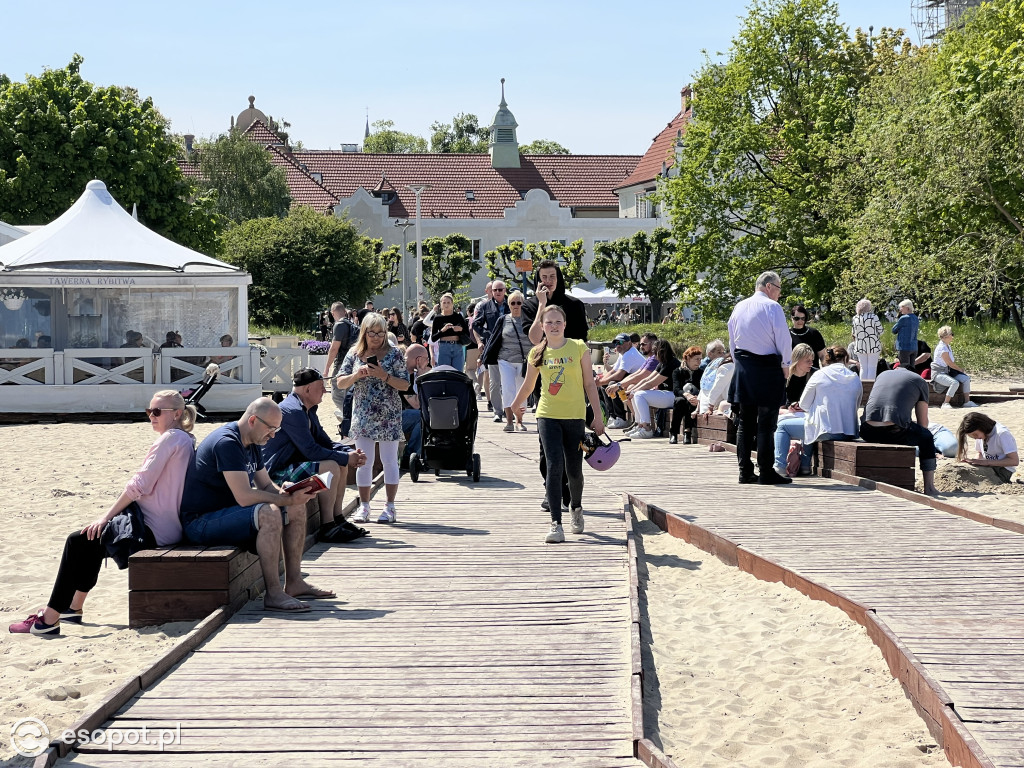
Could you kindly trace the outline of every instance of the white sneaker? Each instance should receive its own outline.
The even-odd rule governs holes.
[[[634,424],[625,430],[624,435],[630,437],[636,432],[640,430],[640,425]]]
[[[607,424],[607,428],[612,429],[622,429],[627,427],[628,423],[623,419],[617,417],[613,417]]]
[[[379,523],[395,523],[397,519],[395,506],[393,502],[387,502],[381,514],[376,521]]]
[[[582,508],[576,508],[571,510],[570,515],[570,528],[572,533],[576,534],[580,534],[584,532],[584,521]]]
[[[630,437],[636,439],[651,439],[655,436],[653,431],[644,427],[640,427],[630,433]]]
[[[545,543],[563,543],[565,539],[564,533],[561,524],[552,521],[550,530],[545,539]]]
[[[975,408],[979,406],[976,403],[971,400],[967,400],[963,405],[963,407],[968,408]]]
[[[948,409],[952,409],[953,407],[950,403],[946,402],[941,405],[941,409],[945,410]]]
[[[361,503],[358,512],[357,510],[351,519],[352,521],[361,523],[369,521],[371,512],[369,503]]]

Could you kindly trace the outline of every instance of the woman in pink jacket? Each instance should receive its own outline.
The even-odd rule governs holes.
[[[127,483],[124,490],[106,512],[79,532],[72,533],[67,538],[54,587],[46,607],[9,627],[9,632],[51,636],[60,635],[60,621],[82,624],[84,600],[95,585],[106,551],[101,538],[104,527],[133,502],[139,506],[145,525],[146,547],[167,546],[179,542],[182,532],[179,513],[185,474],[194,451],[194,439],[191,434],[196,414],[194,406],[186,406],[179,392],[164,389],[154,395],[146,412],[153,429],[159,436],[149,449],[141,467]]]

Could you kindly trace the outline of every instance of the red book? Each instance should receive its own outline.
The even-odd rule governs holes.
[[[334,476],[329,472],[325,472],[319,475],[315,475],[302,480],[284,489],[285,493],[292,494],[297,493],[306,489],[311,489],[314,493],[329,489]]]

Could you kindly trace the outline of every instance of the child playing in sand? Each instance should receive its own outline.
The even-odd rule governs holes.
[[[106,513],[80,531],[68,535],[51,596],[45,608],[10,626],[9,632],[48,636],[60,636],[60,621],[82,624],[84,600],[95,585],[106,551],[100,537],[107,523],[134,502],[138,504],[145,524],[145,537],[148,547],[173,545],[180,540],[182,531],[179,510],[187,467],[194,451],[194,439],[191,434],[196,414],[194,406],[186,405],[180,393],[173,390],[163,390],[154,395],[146,412],[153,429],[159,436],[150,448],[141,466]]]
[[[957,430],[958,445],[957,460],[974,466],[991,468],[1000,481],[1008,482],[1019,464],[1018,452],[1015,439],[1006,427],[980,412],[971,412],[965,416]],[[978,458],[967,458],[966,438],[974,438]]]

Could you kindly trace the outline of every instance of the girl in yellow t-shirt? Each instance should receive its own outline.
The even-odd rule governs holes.
[[[513,414],[523,406],[535,386],[537,378],[541,376],[541,398],[536,411],[539,435],[547,465],[545,488],[552,525],[545,539],[546,543],[559,543],[565,540],[561,522],[561,493],[563,471],[567,476],[570,495],[572,533],[582,533],[584,529],[582,506],[583,479],[581,442],[584,436],[587,400],[594,405],[593,429],[599,436],[605,433],[588,346],[583,341],[564,337],[566,315],[560,307],[548,304],[540,313],[546,339],[530,351],[527,375],[512,405]]]

